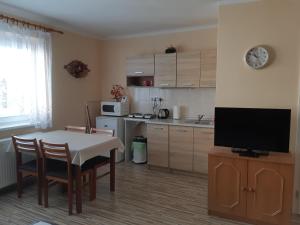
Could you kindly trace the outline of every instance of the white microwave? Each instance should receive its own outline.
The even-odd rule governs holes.
[[[102,115],[117,116],[124,116],[129,114],[129,103],[128,101],[122,102],[106,101],[102,101],[101,104],[101,113]]]

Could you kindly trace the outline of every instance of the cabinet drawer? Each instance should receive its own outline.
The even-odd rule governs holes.
[[[118,127],[118,121],[117,119],[105,118],[97,118],[96,123],[96,127],[99,128],[105,128],[112,129],[116,131]]]
[[[148,157],[148,164],[150,165],[164,167],[168,167],[169,165],[169,158],[168,160],[169,154],[168,150],[169,148],[169,138],[168,136],[169,130],[167,125],[148,124],[147,127],[147,135]]]
[[[193,128],[191,127],[175,126],[170,126],[169,149],[170,158],[169,156],[170,164],[170,168],[175,169],[187,171],[192,171],[193,163]]]

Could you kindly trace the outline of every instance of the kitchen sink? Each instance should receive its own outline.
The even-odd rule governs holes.
[[[213,121],[209,120],[184,120],[184,123],[194,124],[205,125],[213,125]]]

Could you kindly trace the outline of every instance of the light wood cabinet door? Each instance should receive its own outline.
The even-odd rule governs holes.
[[[200,83],[200,52],[190,52],[186,53],[177,53],[177,87],[199,87]]]
[[[217,50],[215,49],[210,49],[208,50],[202,50],[201,53],[201,68],[200,83],[200,87],[216,87],[216,75],[217,55]]]
[[[145,55],[147,56],[143,56],[127,58],[127,75],[130,76],[154,76],[154,55]]]
[[[222,157],[217,157],[209,154],[209,172],[208,177],[209,181],[208,196],[209,194],[208,201],[209,210],[217,212],[222,213],[238,216],[246,216],[247,184],[247,160],[238,160],[230,158]]]
[[[194,150],[193,167],[193,171],[195,172],[208,174],[208,152],[213,148],[214,144],[214,129],[204,128],[194,128]]]
[[[167,125],[148,124],[147,127],[147,140],[148,164],[150,165],[162,167],[168,167],[169,165],[169,144],[168,146],[169,140],[168,133],[169,133]]]
[[[177,74],[176,67],[177,67],[176,62],[176,53],[172,53],[174,54],[156,54],[155,57],[155,70],[154,83],[155,87],[176,87],[176,72]]]
[[[270,163],[254,161],[250,161],[248,168],[248,187],[249,189],[247,201],[247,214],[248,218],[261,221],[272,224],[276,224],[281,225],[290,223],[290,216],[292,212],[292,201],[293,191],[292,187],[293,175],[293,167],[290,165],[286,165],[274,163]]]
[[[175,169],[187,171],[192,171],[193,163],[193,128],[191,127],[175,126],[170,126],[169,131],[169,159],[170,167],[171,169]]]

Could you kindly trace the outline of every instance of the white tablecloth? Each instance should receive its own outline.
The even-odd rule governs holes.
[[[72,161],[72,164],[78,165],[82,165],[86,161],[96,156],[109,156],[110,150],[115,149],[121,152],[125,151],[124,150],[124,145],[118,137],[112,137],[102,134],[87,134],[76,132],[67,131],[59,130],[48,132],[37,132],[18,136],[24,138],[35,138],[39,141],[40,140],[51,143],[61,144],[68,143]],[[14,151],[12,144],[12,142],[7,151]]]

